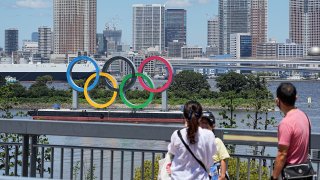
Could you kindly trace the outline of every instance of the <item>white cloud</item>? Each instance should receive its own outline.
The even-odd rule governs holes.
[[[49,7],[49,6],[48,2],[47,2],[43,0],[19,0],[16,2],[16,6],[18,7],[27,8],[37,9],[41,8],[45,8]]]
[[[166,2],[166,6],[171,7],[186,7],[191,6],[191,4],[190,0],[169,0]]]

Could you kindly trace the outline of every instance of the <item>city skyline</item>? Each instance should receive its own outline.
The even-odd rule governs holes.
[[[106,23],[112,26],[114,24],[123,31],[122,34],[122,43],[132,45],[132,4],[165,4],[167,8],[181,8],[187,10],[187,39],[188,45],[197,45],[205,47],[207,43],[207,20],[218,14],[218,0],[133,0],[109,1],[97,0],[97,33],[102,33],[105,28]],[[47,26],[53,29],[53,0],[1,0],[0,5],[0,13],[1,17],[4,17],[0,29],[0,47],[4,48],[4,30],[10,28],[17,28],[19,31],[19,46],[21,49],[22,40],[31,39],[32,32],[36,32],[39,26]],[[289,4],[288,0],[276,1],[278,0],[270,0],[268,10],[268,38],[274,38],[278,40],[278,42],[284,42],[289,36]],[[31,22],[30,18],[33,18]]]

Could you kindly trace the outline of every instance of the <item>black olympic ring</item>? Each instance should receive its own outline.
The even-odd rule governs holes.
[[[113,62],[117,60],[122,60],[124,61],[130,66],[131,70],[132,78],[129,83],[127,83],[124,87],[124,91],[125,91],[129,89],[134,86],[135,83],[137,78],[136,73],[136,68],[134,64],[130,59],[120,56],[117,56],[113,57],[108,60],[107,60],[102,69],[102,72],[109,73],[107,70],[111,64]],[[106,81],[106,85],[110,90],[119,92],[119,89],[115,89],[109,81]]]

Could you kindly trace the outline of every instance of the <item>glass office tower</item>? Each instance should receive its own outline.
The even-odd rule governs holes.
[[[187,22],[186,17],[186,10],[184,9],[166,9],[165,18],[165,47],[168,47],[168,43],[171,42],[175,41],[173,40],[178,40],[178,42],[186,44],[186,27]]]

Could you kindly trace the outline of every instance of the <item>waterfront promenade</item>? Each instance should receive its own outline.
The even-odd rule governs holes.
[[[173,131],[182,127],[182,126],[130,124],[123,123],[119,124],[114,123],[82,122],[44,121],[10,119],[6,120],[0,120],[0,132],[7,133],[21,134],[23,138],[21,142],[17,143],[11,143],[1,142],[2,153],[4,153],[2,173],[5,175],[13,175],[17,176],[62,179],[151,179],[158,170],[156,165],[158,159],[164,155],[166,148],[156,149],[152,145],[148,146],[148,140],[152,143],[161,143],[165,146],[168,142]],[[255,155],[248,153],[241,154],[231,154],[234,158],[232,166],[230,170],[235,179],[265,179],[270,176],[272,169],[272,163],[274,159],[274,154]],[[238,146],[246,145],[249,150],[249,146],[255,146],[273,148],[277,145],[276,131],[245,130],[235,129],[217,129],[216,135],[222,138],[226,144],[235,144]],[[72,139],[76,137],[86,137],[93,141],[108,141],[113,145],[108,147],[102,145],[90,146],[74,145]],[[66,137],[67,141],[63,144],[58,144],[54,143],[44,144],[38,141],[38,135],[61,136]],[[136,147],[126,148],[117,148],[118,144],[113,144],[114,139],[128,140],[123,142],[129,143],[134,140],[143,140],[141,146],[137,142]],[[320,150],[320,133],[312,133],[312,150]],[[319,153],[314,153],[313,161],[318,174],[319,172]],[[149,171],[140,171],[139,167],[145,168],[149,167]],[[21,166],[17,164],[18,160],[22,162]],[[147,159],[149,163],[144,163]]]
[[[158,169],[157,163],[158,159],[164,156],[171,135],[174,130],[182,128],[183,124],[170,125],[166,124],[160,124],[156,125],[115,123],[49,121],[38,121],[27,119],[16,118],[5,120],[0,120],[0,133],[7,133],[20,134],[22,138],[18,143],[0,142],[2,159],[0,160],[1,174],[6,176],[10,175],[28,177],[63,179],[152,179],[156,176]],[[272,169],[277,143],[276,127],[269,127],[271,131],[250,130],[240,120],[245,118],[248,112],[237,111],[237,129],[218,129],[215,133],[228,145],[235,145],[235,152],[230,155],[234,158],[229,161],[229,171],[234,179],[269,179]],[[296,105],[309,115],[313,125],[312,129],[313,133],[312,139],[313,157],[314,166],[319,176],[320,148],[319,141],[320,137],[319,122],[320,118],[318,114],[320,96],[317,91],[320,87],[318,81],[299,81],[294,82],[300,94]],[[278,122],[282,118],[280,112],[276,110],[269,113],[269,117],[274,117]],[[269,91],[274,92],[279,82],[269,82]],[[49,140],[49,144],[41,142],[38,138],[45,134]],[[313,99],[310,107],[306,100],[309,95]],[[217,121],[220,123],[221,117],[217,115]],[[211,82],[211,87],[216,86]],[[253,147],[258,146],[258,151]],[[265,146],[265,152],[261,152]],[[141,172],[141,168],[147,170]]]

